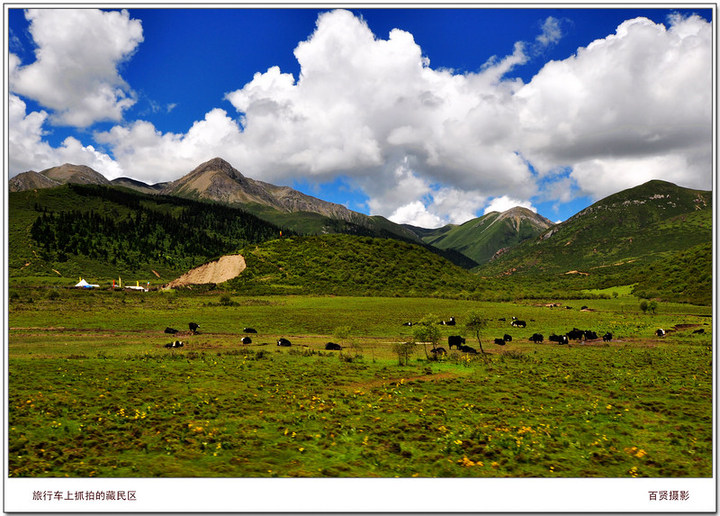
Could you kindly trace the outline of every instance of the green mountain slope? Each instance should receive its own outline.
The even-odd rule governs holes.
[[[158,279],[153,270],[163,279],[170,279],[191,268],[238,249],[247,244],[275,238],[281,233],[279,228],[239,209],[213,203],[201,202],[172,197],[144,194],[123,188],[92,185],[69,184],[55,188],[9,193],[9,272],[11,277],[30,276],[75,277],[81,275],[111,279],[120,274],[141,274],[149,279]]]
[[[458,297],[479,295],[484,289],[484,280],[417,245],[393,240],[345,235],[325,235],[284,238],[246,247],[241,251],[248,266],[239,277],[228,282],[229,287],[246,294],[278,294],[287,293],[333,295],[440,296]]]
[[[658,260],[644,267],[638,274],[639,280],[634,289],[632,294],[644,298],[657,298],[703,305],[710,305],[712,301],[712,243],[708,242],[674,254],[662,260]]]
[[[363,216],[351,221],[334,218],[311,212],[284,212],[271,207],[253,203],[243,205],[244,209],[262,219],[279,226],[288,228],[298,234],[307,235],[342,234],[391,239],[417,244],[461,267],[467,269],[475,268],[478,263],[462,253],[452,249],[444,249],[427,244],[422,241],[411,231],[380,216]]]
[[[556,276],[560,274],[572,274],[585,278],[584,283],[600,287],[636,283],[642,279],[644,267],[659,260],[672,261],[677,254],[695,246],[706,244],[712,240],[712,192],[687,189],[662,181],[651,181],[643,185],[614,194],[592,205],[566,221],[546,231],[537,238],[520,244],[479,269],[482,275]]]
[[[427,231],[420,233],[423,241],[429,244],[442,249],[452,249],[469,257],[479,264],[486,263],[496,255],[509,249],[526,240],[533,239],[553,225],[551,221],[525,208],[516,207],[502,213],[492,212],[458,226],[451,225],[432,231]]]

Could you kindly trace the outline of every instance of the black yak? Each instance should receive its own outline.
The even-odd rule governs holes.
[[[578,340],[582,339],[585,335],[584,331],[577,328],[572,329],[574,330],[569,331],[566,335],[568,339],[573,340]]]
[[[448,339],[448,345],[451,350],[454,346],[459,349],[461,345],[464,345],[466,341],[464,337],[458,336],[449,336]]]

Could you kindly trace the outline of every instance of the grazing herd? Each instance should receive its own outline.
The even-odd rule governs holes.
[[[561,335],[553,333],[548,336],[548,341],[566,345],[573,341],[592,341],[600,339],[597,332],[590,330],[582,330],[578,328],[573,329]],[[449,350],[455,349],[463,353],[472,354],[479,353],[474,348],[466,345],[466,339],[459,335],[450,335],[447,340]],[[494,338],[494,345],[504,346],[513,340],[512,336],[506,333],[502,338]],[[434,357],[445,355],[449,352],[445,348],[436,346],[430,350]],[[539,333],[533,333],[527,340],[536,344],[544,342],[544,336]],[[333,342],[327,342],[324,350],[333,351],[339,351],[343,349],[341,345]],[[511,326],[524,329],[527,325],[526,321],[520,320],[512,316]],[[163,346],[168,349],[175,349],[184,347],[184,342],[176,340]],[[198,329],[201,325],[191,321],[188,325],[191,334],[195,335],[199,334]],[[442,320],[437,324],[449,326],[457,325],[454,315],[447,320]],[[292,345],[289,339],[282,337],[277,340],[277,346],[288,347]],[[601,337],[603,342],[610,342],[613,338],[612,333],[606,332]],[[166,326],[164,333],[174,335],[181,333],[176,329]],[[247,334],[258,334],[257,330],[251,327],[244,327],[243,332]],[[252,344],[252,339],[246,335],[240,340],[243,345]],[[654,334],[658,337],[664,337],[667,333],[664,329],[657,329]],[[705,329],[699,329],[692,332],[694,334],[703,334]],[[405,322],[402,326],[412,326],[419,323]],[[505,317],[497,319],[501,321],[506,321]]]
[[[560,335],[554,333],[549,336],[547,340],[561,344],[568,344],[572,340],[590,341],[599,339],[597,332],[590,330],[583,330],[574,328],[567,333]],[[448,337],[448,346],[451,351],[454,348],[462,352],[473,354],[478,353],[475,349],[465,345],[466,341],[462,336],[456,335],[452,335]],[[494,338],[494,345],[503,346],[512,341],[512,336],[508,334],[504,334],[502,338]],[[527,322],[518,318],[513,316],[510,324],[514,327],[521,328],[527,327]],[[544,336],[539,333],[534,333],[527,339],[535,344],[544,342]],[[431,351],[434,356],[445,354],[446,350],[443,348],[433,348]],[[613,338],[612,333],[606,332],[602,337],[603,342],[609,342]],[[656,333],[659,337],[665,334],[664,330],[658,330]],[[456,324],[455,318],[451,316],[450,320],[452,325]],[[442,321],[439,323],[445,325],[451,323],[446,321]],[[406,323],[403,325],[412,326],[414,323]],[[497,320],[501,321],[508,320],[504,317]],[[698,334],[704,330],[697,330]]]
[[[613,334],[610,332],[606,332],[600,337],[596,331],[573,328],[572,330],[560,335],[553,333],[548,336],[549,342],[556,342],[561,345],[566,345],[573,341],[594,341],[602,338],[602,342],[609,342],[613,340]],[[452,335],[448,337],[448,347],[451,351],[454,348],[463,353],[478,354],[474,348],[465,345],[466,341],[464,337],[457,335]],[[503,346],[512,341],[512,335],[506,334],[501,338],[493,338],[494,345]],[[521,328],[527,327],[527,322],[518,318],[513,316],[510,324],[514,327]],[[534,333],[527,339],[535,344],[544,342],[545,338],[541,333]],[[444,355],[448,352],[443,347],[434,347],[431,352],[435,358],[440,355]],[[438,324],[445,325],[455,325],[456,321],[454,317],[450,317],[449,321],[442,321]],[[658,337],[662,337],[666,335],[665,329],[658,329],[655,333]],[[700,334],[704,333],[705,329],[694,330],[693,334]],[[417,323],[406,322],[404,326],[412,326]],[[504,322],[508,319],[504,317],[497,319]],[[589,310],[586,306],[582,308]]]
[[[189,332],[182,333],[186,335],[188,334],[197,335],[200,333],[198,329],[201,325],[195,322],[191,322],[188,324]],[[175,349],[184,347],[184,342],[177,340],[163,345],[168,349]],[[284,337],[277,340],[277,346],[287,347],[291,346],[291,342]],[[175,335],[181,332],[173,327],[166,327],[163,333]],[[243,333],[248,334],[257,334],[257,330],[251,327],[243,327]],[[244,345],[252,344],[252,338],[246,335],[247,336],[242,337],[241,342]],[[329,342],[325,349],[342,349],[339,345]]]
[[[325,350],[332,351],[339,351],[343,349],[341,345],[333,342],[327,342],[325,345]],[[184,342],[177,340],[163,345],[168,349],[175,349],[184,347]],[[290,340],[284,337],[282,337],[277,340],[277,346],[284,347],[290,347],[292,344]],[[190,322],[188,326],[190,334],[195,335],[199,334],[198,329],[200,325],[194,322]],[[248,334],[258,334],[257,330],[251,327],[243,327],[243,333]],[[180,333],[179,330],[170,327],[166,327],[164,333],[174,335]],[[242,345],[248,345],[253,343],[252,338],[246,335],[241,340]]]

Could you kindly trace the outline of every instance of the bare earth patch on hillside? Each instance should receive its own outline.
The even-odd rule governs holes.
[[[221,283],[229,280],[239,275],[246,267],[246,263],[243,255],[228,255],[222,257],[218,260],[200,266],[189,271],[167,285],[171,287],[185,286],[195,284]]]

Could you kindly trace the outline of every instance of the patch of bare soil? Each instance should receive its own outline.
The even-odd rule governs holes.
[[[169,283],[168,287],[176,287],[197,284],[221,283],[229,280],[239,275],[246,267],[246,263],[243,255],[228,255],[222,257],[218,260],[208,263],[191,270]]]
[[[397,384],[411,383],[415,381],[436,381],[454,378],[461,376],[460,374],[450,372],[435,373],[437,374],[412,376],[401,378],[372,380],[364,382],[360,382],[344,386],[348,390],[353,391],[351,390],[371,389],[375,387],[379,387],[384,385]]]
[[[686,330],[692,328],[699,327],[702,325],[698,324],[678,324],[672,327],[673,330],[680,331]]]

